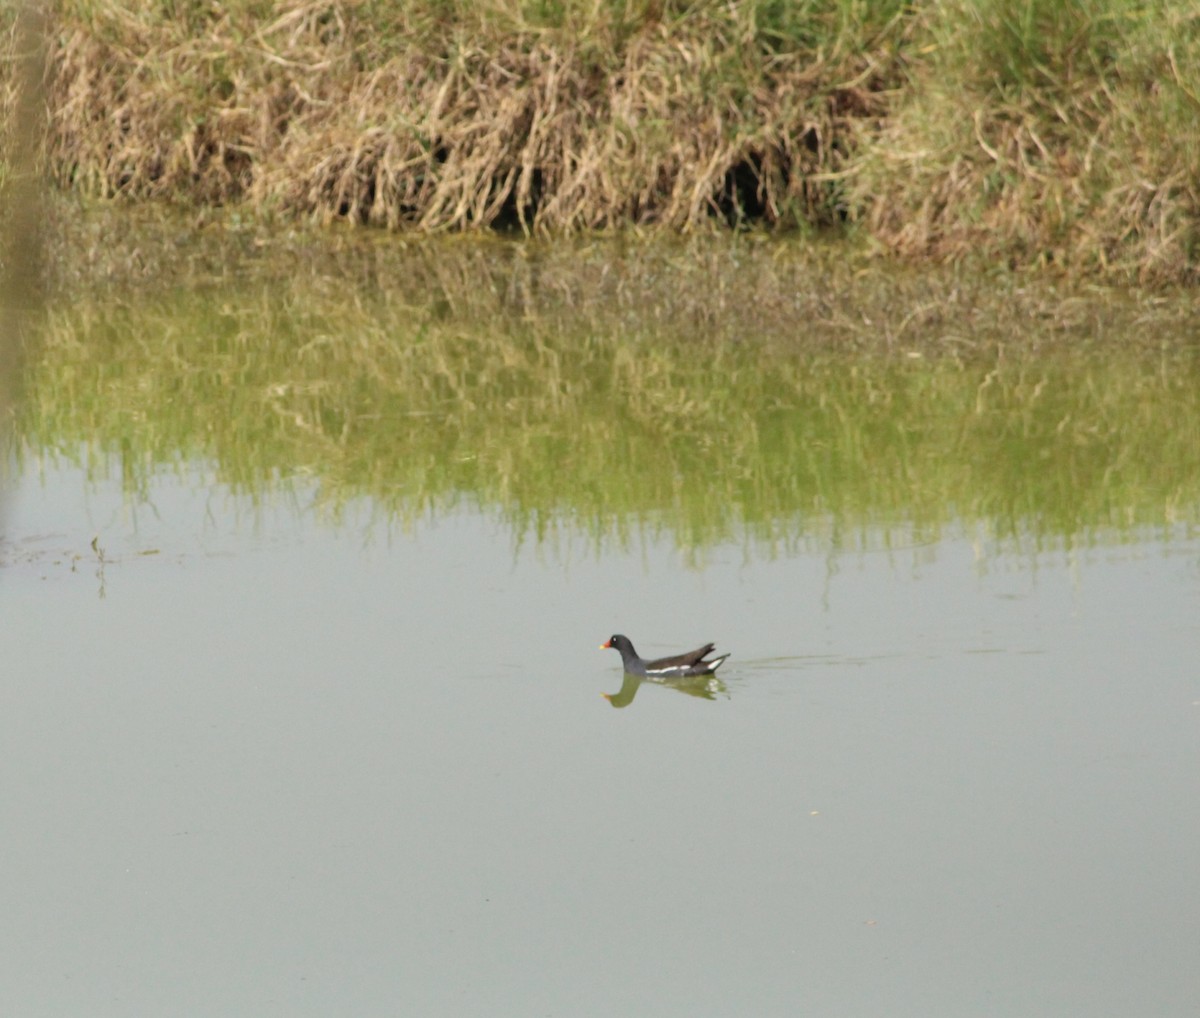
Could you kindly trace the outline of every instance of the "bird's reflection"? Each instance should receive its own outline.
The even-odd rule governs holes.
[[[621,689],[615,694],[602,694],[614,708],[622,708],[631,704],[639,688],[644,682],[672,689],[692,696],[710,700],[716,699],[717,695],[726,693],[726,685],[712,674],[671,678],[655,677],[643,677],[624,673]]]

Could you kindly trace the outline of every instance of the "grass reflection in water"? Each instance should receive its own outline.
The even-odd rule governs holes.
[[[519,537],[547,538],[565,527],[599,541],[667,530],[688,551],[743,537],[764,551],[812,539],[832,549],[860,547],[872,533],[933,540],[948,525],[979,527],[999,540],[1072,541],[1196,521],[1200,494],[1200,373],[1187,333],[1193,298],[1143,300],[1128,295],[1033,292],[1007,277],[859,272],[822,255],[781,244],[725,241],[633,247],[618,241],[553,247],[502,243],[346,244],[317,254],[283,249],[265,266],[251,257],[191,252],[188,273],[167,284],[87,288],[53,316],[20,424],[28,450],[74,457],[83,449],[100,470],[118,462],[130,495],[143,491],[152,473],[194,460],[209,462],[233,489],[254,496],[298,478],[314,482],[326,512],[366,496],[402,523],[464,503],[501,513]]]

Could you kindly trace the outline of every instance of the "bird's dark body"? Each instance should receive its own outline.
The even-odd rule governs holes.
[[[712,674],[728,658],[728,654],[704,660],[715,648],[715,643],[709,643],[697,649],[677,655],[650,660],[640,658],[627,636],[613,635],[602,647],[617,649],[621,655],[625,672],[631,675],[655,678],[694,676]]]

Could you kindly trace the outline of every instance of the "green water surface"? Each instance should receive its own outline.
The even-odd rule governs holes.
[[[763,551],[807,539],[834,550],[860,546],[871,532],[934,540],[946,527],[963,527],[1009,543],[1108,542],[1196,521],[1200,499],[1200,359],[1191,294],[1142,296],[946,270],[901,273],[882,266],[851,269],[820,249],[748,239],[651,246],[615,239],[584,246],[442,241],[413,244],[365,236],[272,238],[209,227],[139,241],[120,237],[123,262],[97,245],[63,276],[73,283],[54,304],[18,423],[24,455],[85,460],[93,472],[117,471],[135,499],[155,473],[203,462],[236,491],[255,497],[300,480],[318,485],[320,505],[330,513],[363,496],[400,522],[465,503],[500,512],[518,536],[543,538],[565,527],[597,541],[665,530],[690,554],[735,537]]]

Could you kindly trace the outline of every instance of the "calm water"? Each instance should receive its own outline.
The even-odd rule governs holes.
[[[1198,1003],[1196,843],[1200,843],[1197,646],[1200,541],[1183,535],[1032,556],[987,553],[987,543],[964,533],[927,545],[837,556],[804,551],[766,561],[733,544],[714,548],[704,568],[687,568],[669,541],[651,536],[622,554],[520,547],[487,512],[452,512],[395,533],[357,504],[334,526],[306,510],[304,493],[252,507],[198,472],[155,482],[140,505],[69,468],[27,471],[8,531],[20,550],[0,587],[10,637],[2,743],[7,829],[0,1005],[10,1014],[818,1014],[1187,1015]],[[724,693],[711,701],[648,685],[621,711],[598,695],[620,688],[616,654],[595,649],[614,629],[630,632],[647,653],[714,639],[731,652]]]
[[[426,318],[397,302],[377,334],[289,296],[225,290],[218,299],[154,297],[59,318],[29,391],[0,558],[0,608],[8,629],[0,750],[6,855],[0,879],[0,1013],[16,1015],[584,1015],[1193,1016],[1200,1007],[1200,671],[1200,463],[1192,360],[1037,357],[1016,366],[836,355],[798,365],[768,350],[703,363],[649,332],[585,341],[576,366],[548,327],[496,345],[443,309]],[[647,657],[713,641],[732,654],[709,698],[649,684],[623,691],[618,655],[596,648],[614,632],[628,633]],[[321,361],[339,343],[369,354]]]

